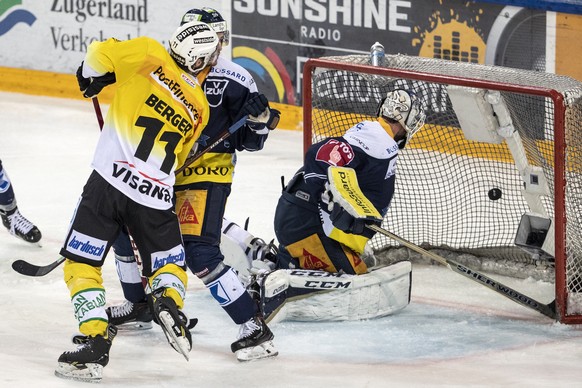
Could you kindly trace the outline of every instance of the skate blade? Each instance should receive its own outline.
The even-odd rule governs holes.
[[[189,361],[189,353],[191,349],[191,344],[186,337],[181,335],[177,335],[174,329],[175,323],[170,313],[166,311],[163,311],[159,313],[158,317],[161,323],[162,328],[170,345],[179,353],[183,355],[186,360]]]
[[[152,322],[135,321],[133,322],[129,322],[117,325],[115,325],[118,329],[118,330],[126,332],[135,331],[149,330],[153,328]]]
[[[67,363],[59,362],[57,368],[54,373],[57,377],[65,379],[78,381],[85,382],[98,383],[102,381],[103,366],[99,364],[93,363],[89,363],[85,364],[85,368],[80,369],[72,365]]]
[[[234,353],[236,354],[237,360],[241,362],[245,362],[274,357],[278,355],[278,352],[275,347],[272,341],[267,341],[255,346],[241,349]]]

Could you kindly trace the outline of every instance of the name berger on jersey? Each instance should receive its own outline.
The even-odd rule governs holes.
[[[188,101],[182,90],[181,84],[175,80],[169,77],[167,77],[161,65],[151,74],[153,78],[175,96],[191,114],[191,118],[193,122],[199,121],[199,113],[194,105]],[[192,129],[192,123],[189,123],[171,108],[160,98],[152,94],[146,102],[147,105],[153,107],[155,111],[183,133],[185,133]],[[197,84],[188,82],[193,87],[197,87]]]

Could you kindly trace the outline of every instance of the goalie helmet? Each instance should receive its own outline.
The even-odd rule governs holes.
[[[197,74],[208,65],[214,61],[219,52],[218,48],[219,40],[217,35],[206,23],[195,21],[182,24],[173,34],[169,42],[169,53],[179,66],[193,75]]]
[[[181,21],[181,25],[193,21],[199,21],[208,24],[217,34],[222,33],[221,44],[226,47],[229,44],[230,36],[227,23],[219,12],[212,8],[204,7],[199,9],[195,8],[188,11],[184,14]]]
[[[405,141],[399,144],[400,148],[404,147],[415,133],[424,125],[426,115],[422,106],[420,99],[412,92],[401,89],[397,89],[387,93],[387,96],[380,102],[377,115],[385,118],[396,121],[404,127],[407,135]]]

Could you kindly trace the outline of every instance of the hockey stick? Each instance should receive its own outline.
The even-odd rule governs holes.
[[[23,260],[17,260],[12,263],[12,268],[17,272],[23,275],[37,277],[46,275],[56,268],[65,261],[65,257],[60,257],[59,259],[47,265],[42,266],[38,266]],[[241,127],[244,125],[248,117],[245,115],[226,130],[219,136],[219,138],[187,160],[182,167],[177,170],[176,174],[182,171],[189,165],[198,159],[204,154],[234,133]],[[96,116],[101,130],[103,126],[103,119],[102,114],[97,97],[92,98]]]
[[[12,268],[17,272],[23,275],[30,276],[38,277],[46,275],[56,268],[67,259],[63,257],[61,257],[53,262],[47,265],[43,266],[38,266],[30,263],[24,260],[17,260],[12,263]],[[104,123],[103,117],[100,105],[97,97],[95,95],[92,99],[94,109],[99,126],[100,130],[102,130]]]
[[[376,225],[367,225],[368,228],[384,235],[396,241],[412,250],[428,257],[456,272],[496,292],[521,305],[532,309],[544,315],[553,319],[557,319],[555,300],[548,304],[544,304],[517,291],[457,262],[451,259],[445,258],[434,253],[426,250],[386,230]]]
[[[103,129],[104,123],[103,117],[100,105],[97,97],[96,96],[92,98],[92,100],[94,109],[97,119],[100,129],[101,130]]]
[[[47,265],[43,266],[39,266],[35,265],[23,260],[17,260],[12,263],[12,268],[17,272],[23,275],[29,276],[33,276],[37,277],[46,275],[56,268],[65,261],[65,257],[60,257],[59,259]]]
[[[248,118],[248,115],[246,115],[234,123],[227,129],[222,132],[217,139],[216,139],[211,143],[191,157],[186,159],[183,165],[175,171],[176,175],[180,173],[197,160],[204,154],[212,149],[234,133],[245,124]]]

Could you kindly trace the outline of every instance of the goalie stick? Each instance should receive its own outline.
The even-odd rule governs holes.
[[[434,253],[426,250],[376,225],[365,225],[370,229],[384,235],[417,252],[430,258],[454,271],[492,290],[525,307],[530,308],[544,315],[553,319],[557,319],[555,300],[548,304],[544,304],[482,274],[451,259],[445,258]]]
[[[12,269],[23,275],[35,277],[45,276],[65,261],[65,257],[60,257],[59,259],[49,264],[42,266],[35,265],[24,260],[17,260],[12,263]],[[214,141],[210,144],[185,161],[184,165],[177,169],[175,173],[178,174],[204,154],[233,134],[245,124],[248,118],[247,114],[234,123],[226,130]],[[95,112],[100,129],[102,130],[104,122],[99,102],[97,97],[93,97],[92,100]]]

